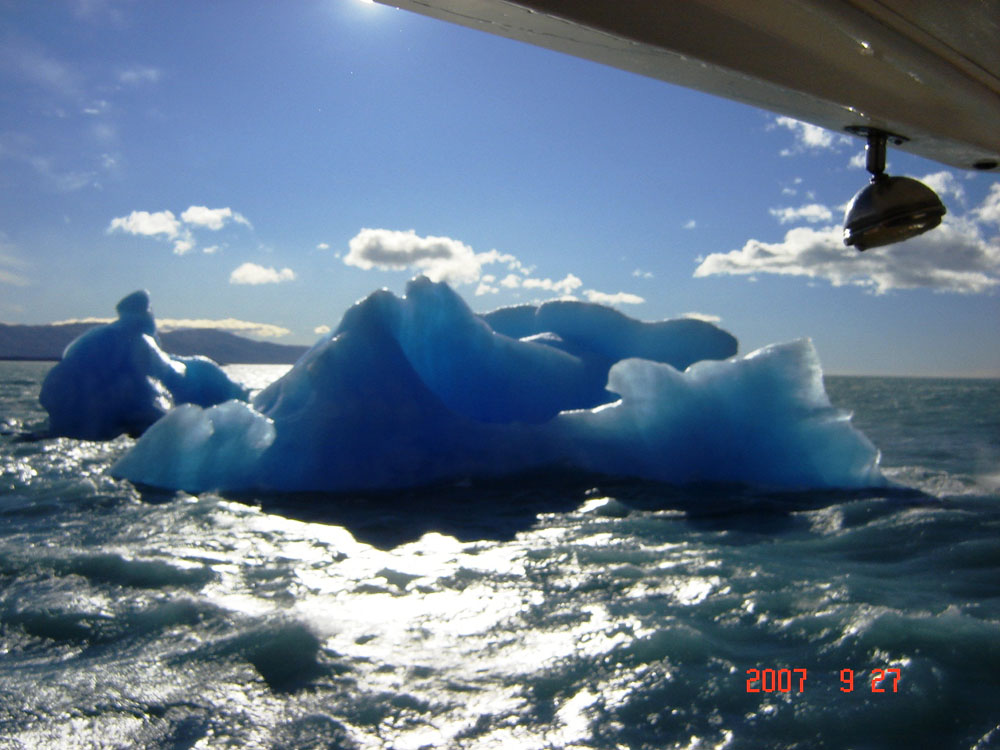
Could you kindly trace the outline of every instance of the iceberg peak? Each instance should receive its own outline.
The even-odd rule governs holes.
[[[138,290],[126,296],[117,303],[116,308],[120,321],[124,324],[142,330],[143,333],[151,335],[155,334],[155,322],[151,305],[150,296],[148,290]]]

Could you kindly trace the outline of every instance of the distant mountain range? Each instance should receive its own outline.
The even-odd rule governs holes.
[[[249,363],[262,364],[293,364],[309,347],[256,341],[215,329],[183,329],[158,334],[163,348],[171,354],[186,356],[200,354],[208,357],[220,364]],[[31,360],[60,360],[66,345],[95,325],[88,323],[49,325],[11,325],[0,323],[0,359]]]

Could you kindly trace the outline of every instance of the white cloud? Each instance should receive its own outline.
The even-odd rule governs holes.
[[[92,116],[97,116],[106,112],[110,105],[108,101],[101,99],[92,102],[83,108],[82,113]]]
[[[316,326],[313,330],[314,333],[318,335],[325,335],[330,333],[332,329],[327,325],[323,324],[323,325]]]
[[[232,271],[229,280],[231,284],[262,285],[261,284],[278,283],[295,280],[296,274],[288,267],[278,270],[273,267],[265,267],[247,261]]]
[[[221,248],[217,245],[208,246],[202,249],[203,254],[215,254]]]
[[[980,221],[995,224],[1000,228],[1000,183],[994,183],[991,187],[989,193],[981,205],[974,212]]]
[[[717,315],[694,312],[685,312],[679,317],[703,321],[716,324],[721,322],[721,317]]]
[[[181,224],[170,210],[151,213],[146,211],[132,211],[128,216],[113,218],[108,228],[107,232],[120,231],[133,235],[154,236],[162,235],[171,239],[177,237]]]
[[[574,290],[582,286],[582,280],[570,272],[562,280],[554,281],[550,278],[542,278],[522,277],[512,273],[507,275],[499,282],[502,287],[509,289],[521,288],[525,289],[550,291],[564,295],[571,295]]]
[[[792,223],[803,220],[812,223],[824,222],[832,220],[832,213],[830,209],[822,205],[813,203],[797,207],[787,207],[770,209],[771,215],[777,218],[781,224]]]
[[[867,164],[867,158],[866,151],[862,150],[851,157],[847,165],[852,168],[865,169]]]
[[[696,220],[690,218],[682,227],[687,230],[692,230],[696,228],[697,224]]]
[[[453,283],[472,283],[477,281],[481,274],[481,264],[472,248],[455,239],[435,236],[421,237],[412,230],[403,232],[394,230],[365,228],[349,241],[349,253],[344,258],[345,264],[368,270],[375,268],[382,270],[417,269],[434,281],[447,281]]]
[[[643,297],[633,294],[625,292],[619,292],[612,294],[602,292],[592,289],[586,289],[583,293],[587,300],[591,302],[605,305],[628,304],[640,304],[646,301]]]
[[[187,224],[215,231],[221,229],[230,221],[248,226],[250,226],[250,222],[240,214],[235,212],[229,207],[210,209],[205,206],[196,206],[192,205],[181,214],[181,219]]]
[[[781,156],[788,156],[807,151],[831,150],[852,142],[849,137],[836,133],[821,127],[785,116],[780,116],[775,119],[774,124],[788,129],[795,135],[795,144],[793,148],[781,150]]]
[[[365,269],[396,270],[417,270],[435,281],[444,281],[454,284],[476,284],[475,296],[500,293],[501,289],[543,291],[569,298],[584,282],[572,272],[559,279],[533,277],[534,267],[525,264],[513,254],[503,253],[495,249],[476,254],[472,248],[455,239],[435,236],[421,237],[412,230],[404,232],[391,230],[365,228],[349,242],[349,251],[344,260],[345,264]],[[636,295],[623,292],[607,294],[593,290],[586,290],[587,297],[608,304],[637,304],[645,301]],[[483,272],[486,266],[503,266],[510,272],[500,278],[499,274]],[[653,275],[644,272],[647,279]]]
[[[654,274],[649,271],[644,271],[639,268],[637,268],[632,271],[632,276],[638,278],[650,279],[654,278]]]
[[[799,188],[802,184],[804,180],[800,177],[795,177],[792,181],[790,185],[786,185],[782,187],[782,194],[791,196],[793,195],[797,195],[799,191]]]
[[[454,238],[434,236],[418,236],[414,230],[404,231],[365,228],[349,241],[349,253],[343,259],[344,263],[367,270],[375,268],[381,270],[416,270],[434,281],[444,281],[454,284],[472,284],[484,279],[483,267],[498,264],[528,276],[534,268],[522,263],[516,256],[493,249],[485,252],[477,253],[469,246]],[[488,281],[476,291],[480,294],[492,292],[492,281]]]
[[[174,240],[173,252],[178,255],[183,255],[189,252],[194,248],[195,244],[193,237],[189,231],[185,229],[181,236]]]
[[[534,270],[534,266],[525,266],[515,255],[502,253],[495,249],[475,255],[480,265],[502,264],[512,271],[518,271],[528,276]]]
[[[481,278],[475,292],[475,296],[482,296],[488,294],[495,294],[500,291],[498,287],[494,286],[496,282],[496,276],[493,274],[484,274]]]
[[[203,206],[191,206],[182,213],[179,220],[171,211],[167,210],[157,212],[133,211],[127,216],[112,219],[107,232],[119,231],[134,235],[149,236],[173,241],[173,252],[178,255],[184,255],[193,250],[197,243],[191,229],[221,230],[227,223],[238,223],[252,228],[250,223],[245,217],[228,207],[213,209]],[[219,249],[218,244],[203,250],[207,253],[213,253]]]
[[[939,292],[979,293],[995,289],[1000,283],[1000,242],[995,236],[987,241],[976,223],[963,218],[946,218],[939,228],[903,243],[870,249],[862,253],[843,245],[841,228],[837,225],[822,228],[800,227],[789,230],[781,242],[769,243],[754,239],[747,241],[743,248],[726,253],[713,253],[702,259],[693,276],[775,274],[825,279],[836,286],[848,284],[862,286],[878,294],[894,289],[929,288]]]
[[[526,278],[521,281],[521,287],[527,289],[541,289],[547,291],[553,291],[565,295],[570,295],[576,289],[582,286],[582,280],[570,272],[562,280],[554,281],[548,278],[541,279],[535,278]]]
[[[325,242],[321,242],[316,245],[316,249],[319,250],[323,251],[331,249],[329,244]]]
[[[964,188],[958,181],[953,173],[945,171],[941,171],[935,173],[926,175],[919,180],[925,184],[936,192],[940,196],[952,196],[959,201],[963,201],[965,197],[965,192]]]

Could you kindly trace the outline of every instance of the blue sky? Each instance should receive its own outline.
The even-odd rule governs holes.
[[[773,342],[811,336],[829,373],[1000,375],[1000,176],[959,170],[890,150],[889,171],[927,179],[940,191],[950,212],[942,228],[904,244],[860,254],[839,244],[843,205],[865,183],[860,141],[712,96],[359,0],[172,2],[69,0],[35,3],[0,0],[0,320],[13,324],[109,317],[117,300],[136,288],[149,288],[161,326],[192,320],[285,343],[310,343],[354,301],[383,286],[398,292],[415,272],[448,281],[479,311],[568,295],[612,304],[630,315],[648,320],[694,314],[711,317],[740,339],[742,353]]]

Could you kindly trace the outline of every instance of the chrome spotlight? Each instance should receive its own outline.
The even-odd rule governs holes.
[[[872,174],[871,183],[856,194],[846,209],[844,227],[844,244],[853,245],[860,251],[905,240],[937,227],[947,211],[934,191],[919,181],[908,177],[891,177],[885,174],[886,144],[890,138],[896,146],[907,139],[872,128],[848,128],[853,133],[867,136],[866,157],[866,169]]]

